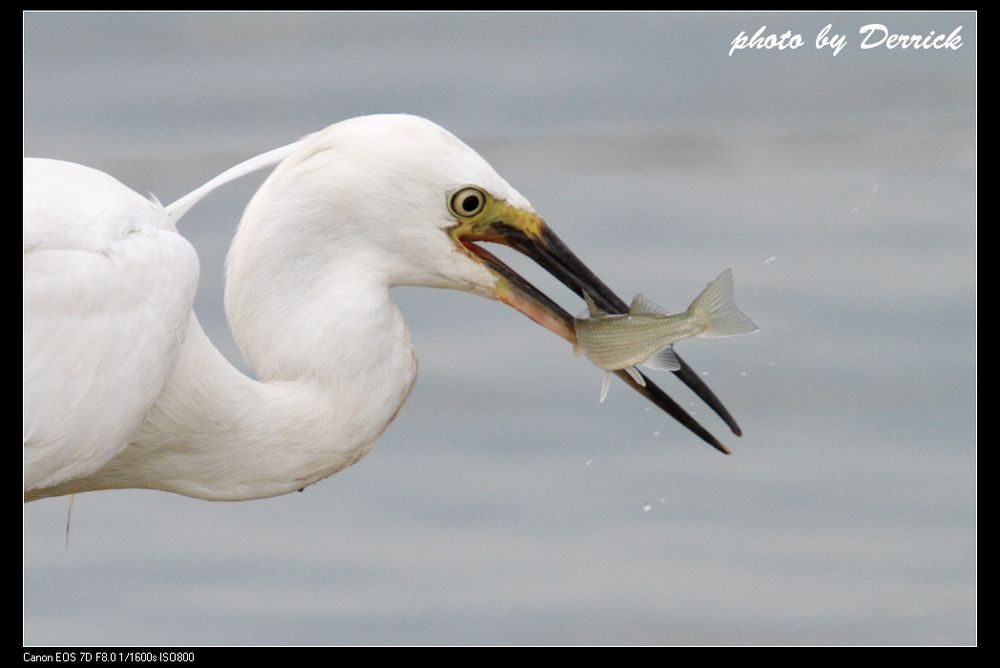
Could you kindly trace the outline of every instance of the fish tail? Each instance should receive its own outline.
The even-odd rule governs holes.
[[[727,336],[751,333],[758,330],[757,326],[735,306],[732,271],[727,269],[708,285],[700,295],[693,301],[688,310],[689,314],[706,326],[701,336]]]

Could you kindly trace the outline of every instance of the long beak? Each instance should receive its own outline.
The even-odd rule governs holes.
[[[485,241],[506,245],[528,256],[582,298],[585,290],[602,310],[609,313],[626,313],[629,307],[587,267],[536,214],[505,206],[501,215],[474,225],[457,227],[453,233],[460,243],[499,276],[496,288],[498,298],[572,343],[576,341],[572,316],[504,263],[474,242]],[[725,454],[730,454],[728,448],[715,437],[644,374],[645,386],[640,386],[623,371],[618,371],[619,377],[703,440]],[[681,368],[674,373],[721,417],[736,435],[741,435],[741,430],[728,411],[695,371],[681,359]]]

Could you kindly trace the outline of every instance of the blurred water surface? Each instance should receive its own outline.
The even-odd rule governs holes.
[[[669,309],[681,309],[721,269],[733,267],[740,305],[762,328],[754,337],[686,341],[677,347],[732,409],[747,435],[739,440],[669,375],[660,383],[736,451],[723,458],[617,382],[605,404],[597,405],[601,372],[572,354],[565,343],[498,303],[445,291],[397,289],[422,364],[417,385],[397,420],[360,464],[299,494],[249,503],[209,503],[156,492],[104,492],[77,497],[69,549],[64,548],[65,499],[29,503],[24,510],[24,642],[36,644],[634,643],[972,643],[976,641],[976,18],[974,14],[103,14],[24,14],[24,155],[63,158],[103,169],[137,190],[170,202],[235,162],[356,114],[404,111],[430,117],[472,145],[529,199],[580,257],[624,297],[639,291]],[[260,177],[226,187],[192,212],[182,226],[203,259],[197,311],[212,339],[242,369],[222,312],[223,260],[235,226]],[[955,52],[858,50],[856,29],[874,21],[901,32],[948,32],[962,24],[963,48]],[[726,53],[738,31],[801,31],[807,46],[795,51]],[[576,313],[580,302],[531,263],[506,255],[528,277]],[[853,41],[835,58],[812,47],[812,38],[828,22]]]

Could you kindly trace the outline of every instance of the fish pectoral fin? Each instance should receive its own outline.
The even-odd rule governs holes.
[[[642,295],[636,294],[629,308],[629,315],[654,315],[663,316],[667,315],[661,308],[654,304]]]
[[[645,380],[640,373],[634,366],[630,366],[625,368],[626,373],[630,376],[635,383],[641,387],[645,387],[646,385]]]
[[[605,372],[601,388],[599,399],[599,403],[603,403],[608,393],[610,387],[610,383],[612,375],[611,372]]]
[[[652,369],[663,371],[675,371],[681,368],[680,362],[673,349],[673,345],[669,344],[658,351],[642,362],[643,365]]]

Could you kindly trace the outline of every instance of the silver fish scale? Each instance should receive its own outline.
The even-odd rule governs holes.
[[[618,370],[641,363],[663,347],[678,340],[699,334],[705,328],[698,318],[687,313],[670,315],[642,315],[612,316],[578,320],[574,322],[579,349],[596,365],[607,370]]]

